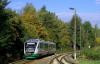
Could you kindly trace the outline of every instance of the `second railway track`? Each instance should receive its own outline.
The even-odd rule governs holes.
[[[65,53],[63,54],[54,55],[54,56],[50,61],[48,64],[79,64],[77,61],[72,58],[72,53],[66,53],[68,54]]]

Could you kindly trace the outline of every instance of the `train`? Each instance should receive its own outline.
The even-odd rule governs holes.
[[[31,39],[27,40],[24,44],[24,58],[27,59],[32,59],[40,57],[45,55],[54,54],[56,51],[56,44],[54,42],[46,41],[39,39]]]

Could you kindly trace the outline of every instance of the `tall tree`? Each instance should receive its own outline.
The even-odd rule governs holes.
[[[10,15],[9,24],[9,30],[10,30],[8,34],[10,35],[8,43],[9,42],[11,43],[8,45],[12,46],[8,49],[10,54],[12,54],[12,57],[18,58],[22,58],[23,54],[23,44],[24,40],[23,42],[24,34],[24,28],[22,26],[21,19],[18,14],[15,13],[17,12],[10,11]],[[18,52],[19,52],[19,53],[18,54]]]
[[[45,27],[43,27],[43,26],[39,19],[38,18],[37,12],[36,11],[32,4],[28,3],[25,7],[23,11],[23,13],[21,17],[22,17],[22,21],[23,25],[24,26],[27,33],[29,37],[34,38],[41,38],[42,39],[46,37],[47,35],[47,33]]]
[[[8,1],[6,0],[0,0],[0,64],[8,64],[8,59],[11,59],[8,57],[13,57],[13,54],[15,57],[15,53],[17,58],[17,53],[20,54],[21,50],[23,53],[23,47],[22,49],[23,45],[23,44],[21,40],[23,38],[23,34],[22,30],[23,30],[21,25],[19,16],[16,14],[16,12],[6,8],[6,7],[8,3]]]
[[[41,21],[43,24],[44,27],[45,25],[45,29],[46,28],[48,32],[48,36],[49,40],[54,41],[57,45],[57,47],[62,46],[60,47],[66,46],[64,45],[68,43],[68,36],[67,27],[65,23],[59,19],[58,18],[54,13],[50,12],[48,10],[47,11],[45,6],[43,6],[38,13],[39,15],[39,17]]]
[[[9,36],[7,34],[8,30],[7,26],[8,28],[8,24],[7,20],[9,19],[9,15],[6,11],[5,7],[7,6],[8,2],[7,0],[0,0],[0,64],[7,64],[7,61],[4,60],[7,59],[6,56],[6,48],[7,40]]]
[[[24,37],[23,30],[22,26],[20,21],[21,21],[19,17],[19,15],[15,14],[17,13],[9,9],[6,9],[5,12],[7,13],[8,19],[6,21],[8,22],[4,22],[6,23],[1,27],[3,28],[0,34],[1,35],[0,40],[0,51],[3,53],[0,53],[1,55],[6,57],[4,63],[9,57],[9,60],[11,56],[12,58],[16,56],[16,57],[20,57],[16,54],[20,54],[19,55],[23,53],[23,47],[22,38]],[[7,64],[6,62],[5,64]]]
[[[74,37],[74,25],[76,20],[76,46],[77,46],[77,48],[80,48],[80,37],[82,36],[80,35],[81,20],[80,17],[76,14],[76,15],[73,15],[72,19],[71,18],[70,27],[69,27],[69,33],[70,33],[70,42],[71,42],[71,46],[73,46],[74,41],[73,41],[75,37]],[[75,17],[76,16],[76,17]],[[76,18],[76,19],[75,19]]]
[[[94,46],[95,37],[93,29],[89,21],[87,21],[83,24],[84,28],[84,32],[85,31],[84,35],[86,35],[85,38],[85,43],[84,43],[86,47],[90,47],[89,48]]]

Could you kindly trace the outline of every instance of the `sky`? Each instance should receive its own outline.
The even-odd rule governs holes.
[[[82,22],[89,21],[91,22],[94,27],[95,24],[99,25],[97,26],[100,27],[100,0],[10,0],[8,0],[12,2],[7,6],[7,7],[17,11],[21,11],[26,4],[27,3],[32,3],[34,7],[35,7],[37,11],[43,6],[45,5],[47,9],[48,10],[52,12],[56,13],[57,16],[61,19],[66,22],[69,22],[71,20],[73,13],[73,11],[68,8],[72,7],[76,9],[76,13],[81,17],[82,21]]]

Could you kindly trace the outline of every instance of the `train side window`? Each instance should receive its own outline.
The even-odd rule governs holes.
[[[51,43],[51,47],[53,50],[53,45]]]
[[[44,51],[45,49],[45,43],[41,42],[41,47]]]
[[[44,47],[43,48],[44,50],[48,50],[48,44],[47,43],[43,43]]]
[[[48,50],[48,44],[46,44],[46,50]]]
[[[42,49],[44,48],[44,46],[42,42],[41,41],[39,48]]]
[[[51,48],[50,44],[48,44],[48,50],[52,49]]]
[[[44,51],[45,49],[45,44],[43,43],[42,42],[43,46]]]
[[[51,49],[51,44],[49,44],[49,48]]]

